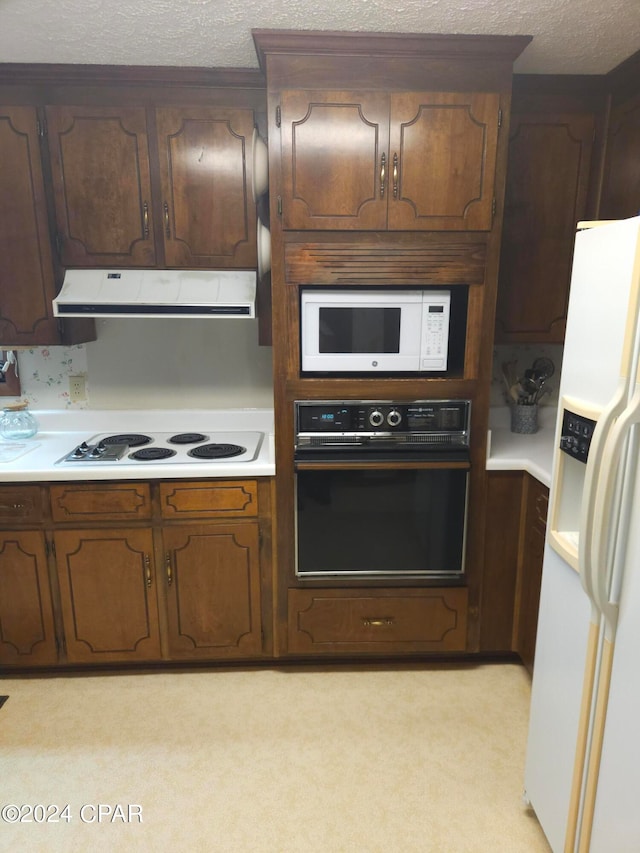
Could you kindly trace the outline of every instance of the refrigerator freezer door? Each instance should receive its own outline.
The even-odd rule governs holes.
[[[563,852],[572,790],[575,751],[582,699],[583,677],[588,644],[590,605],[582,590],[578,575],[547,545],[545,549],[544,566],[532,691],[532,701],[525,773],[525,793],[535,811],[554,853]]]

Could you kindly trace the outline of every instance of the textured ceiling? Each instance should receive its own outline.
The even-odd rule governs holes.
[[[441,33],[522,34],[535,36],[514,67],[518,73],[598,74],[607,72],[640,48],[640,0],[392,0],[201,0],[25,0],[0,0],[0,62],[99,63],[121,65],[173,65],[219,67],[257,67],[251,28],[301,29]]]

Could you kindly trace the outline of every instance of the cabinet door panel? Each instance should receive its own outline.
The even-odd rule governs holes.
[[[258,527],[256,523],[232,524],[166,528],[163,533],[168,604],[169,648],[172,658],[190,658],[242,657],[260,654],[262,646]]]
[[[288,229],[386,229],[387,186],[381,187],[381,157],[387,156],[388,138],[388,95],[378,93],[289,91],[283,93],[281,101],[281,136],[283,167],[283,228]],[[388,163],[384,182],[388,184]]]
[[[36,531],[0,533],[0,663],[21,666],[53,664],[57,662],[57,652],[52,605],[43,535]]]
[[[590,114],[532,114],[513,116],[511,124],[496,326],[496,337],[499,342],[537,342],[562,343],[564,336],[576,223],[585,217],[595,118]]]
[[[498,94],[418,93],[394,93],[391,98],[390,160],[392,176],[389,204],[389,228],[396,230],[408,229],[441,230],[491,230],[497,143],[499,99]],[[394,155],[398,157],[398,176],[396,182],[394,172]]]
[[[640,110],[640,94],[612,109],[608,137],[607,150],[600,215],[601,219],[628,218],[637,215],[640,209]]]
[[[57,221],[61,244],[61,261],[66,266],[142,266],[155,264],[155,253],[152,236],[150,175],[145,112],[143,108],[73,107],[47,107],[47,118]]]
[[[62,532],[55,532],[56,553],[67,654],[70,662],[102,662],[157,659],[161,658],[157,604],[155,587],[156,581],[152,559],[153,549],[151,532],[147,530],[106,529]]]
[[[168,266],[209,267],[256,267],[256,209],[251,197],[253,116],[252,111],[198,107],[193,109],[165,108],[156,111],[162,193],[163,223],[166,261]]]
[[[463,651],[466,647],[467,611],[468,592],[464,587],[415,590],[331,589],[302,590],[290,588],[288,596],[289,651],[293,653],[333,653],[340,652],[401,653],[405,654],[429,651]]]
[[[0,340],[4,346],[50,344],[58,342],[57,326],[52,314],[51,302],[56,294],[37,128],[36,110],[29,107],[0,107],[0,253]]]

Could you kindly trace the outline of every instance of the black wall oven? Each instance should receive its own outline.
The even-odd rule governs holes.
[[[393,403],[388,401],[309,401],[295,403],[296,433],[295,459],[296,479],[296,575],[302,579],[354,579],[417,578],[449,581],[463,577],[469,470],[469,434],[470,402],[465,399]]]

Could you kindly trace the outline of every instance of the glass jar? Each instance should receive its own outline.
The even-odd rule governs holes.
[[[38,425],[36,418],[27,410],[27,402],[22,402],[6,406],[0,418],[0,436],[5,439],[10,440],[19,440],[31,438],[37,433]]]

